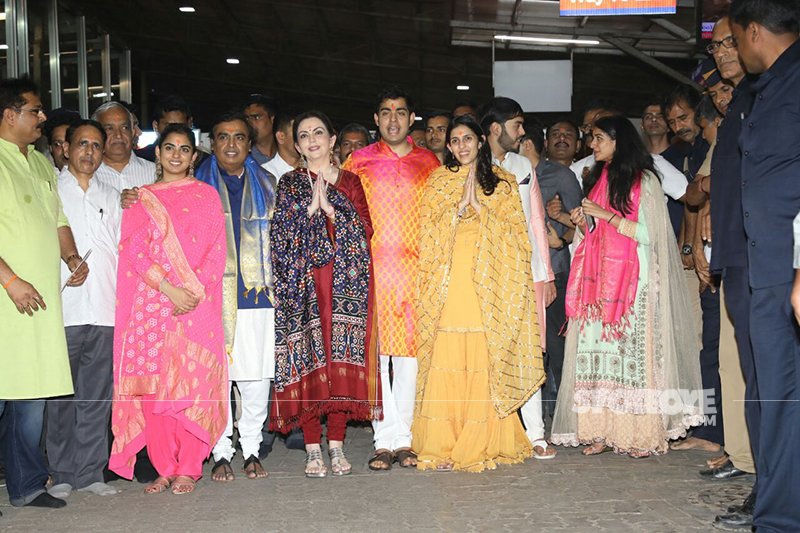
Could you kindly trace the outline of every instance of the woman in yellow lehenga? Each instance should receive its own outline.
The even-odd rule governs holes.
[[[445,165],[434,171],[423,194],[417,306],[417,358],[418,362],[417,397],[413,428],[413,449],[418,455],[417,469],[458,470],[477,472],[495,468],[498,463],[517,463],[532,455],[531,445],[515,412],[544,382],[544,375],[530,262],[531,249],[515,177],[493,165],[481,127],[467,115],[452,120],[447,132]]]

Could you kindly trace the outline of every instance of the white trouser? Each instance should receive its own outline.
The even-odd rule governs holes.
[[[542,393],[541,388],[521,407],[520,411],[526,430],[526,434],[531,442],[544,439],[545,431],[542,408],[542,402],[541,397]]]
[[[258,381],[240,381],[236,382],[241,398],[241,416],[238,422],[239,441],[245,459],[253,455],[258,457],[259,449],[262,439],[262,428],[267,418],[270,383],[270,379],[263,379]],[[232,440],[233,428],[233,415],[230,402],[228,402],[228,419],[224,433],[213,449],[213,456],[215,461],[225,458],[230,461],[235,452]],[[234,382],[230,381],[228,385],[232,386]]]
[[[373,421],[375,449],[387,449],[391,451],[401,448],[411,447],[411,429],[415,403],[417,368],[416,357],[393,357],[380,355],[383,414],[383,419]],[[391,358],[393,369],[393,382],[390,387],[389,370],[389,363]]]

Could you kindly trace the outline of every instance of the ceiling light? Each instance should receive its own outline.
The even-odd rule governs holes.
[[[232,65],[236,65],[240,63],[240,60],[236,58],[227,58],[226,61],[227,63]]]
[[[6,14],[3,10],[3,12],[0,12],[0,20],[6,20]]]
[[[456,89],[460,91],[467,91],[470,89],[469,85],[457,85]]]
[[[415,121],[421,121],[424,119],[420,116],[415,116]]]
[[[179,11],[185,13],[193,13],[196,11],[194,7],[188,6],[181,6],[183,7],[179,7]]]
[[[8,50],[8,45],[6,44],[0,44],[0,50]]]
[[[107,96],[107,93],[103,92],[99,92],[92,95],[93,97],[98,98],[103,98]],[[113,98],[114,94],[112,91],[110,94]]]
[[[546,37],[531,37],[521,36],[499,35],[495,35],[493,39],[500,41],[510,41],[525,42],[549,44],[566,44],[589,45],[598,45],[601,43],[598,40],[584,39],[554,38]]]

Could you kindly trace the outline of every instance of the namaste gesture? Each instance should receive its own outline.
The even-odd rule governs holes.
[[[312,200],[307,209],[309,217],[313,216],[320,209],[327,217],[332,218],[334,217],[334,208],[329,202],[327,196],[328,182],[324,177],[323,173],[320,171],[315,181],[311,182],[312,192],[313,193]]]
[[[476,182],[475,167],[473,164],[470,169],[464,184],[462,196],[458,206],[458,212],[459,216],[463,215],[467,206],[471,206],[477,214],[480,214],[481,209],[481,205],[478,200],[476,192]]]

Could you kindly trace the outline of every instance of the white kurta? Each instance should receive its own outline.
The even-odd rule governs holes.
[[[275,369],[275,312],[273,308],[260,308],[256,309],[239,309],[237,313],[236,328],[233,347],[229,367],[229,381],[258,381],[264,379],[274,379]]]

